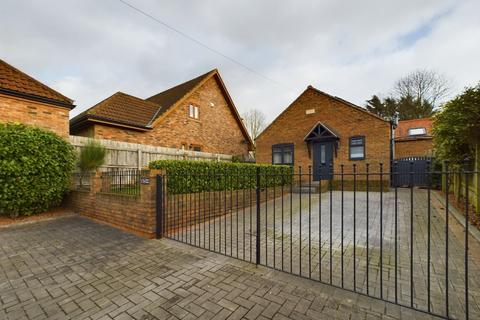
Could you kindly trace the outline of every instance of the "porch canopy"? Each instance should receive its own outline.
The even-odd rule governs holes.
[[[311,145],[316,142],[324,142],[331,141],[333,144],[335,153],[335,157],[337,155],[338,141],[341,137],[333,130],[321,122],[317,122],[308,133],[304,138],[304,140],[307,144],[308,148],[309,157],[311,157]]]
[[[337,134],[331,129],[324,124],[320,122],[316,123],[313,127],[306,136],[305,135],[304,141],[308,143],[309,142],[326,141],[339,140],[340,138],[338,134]]]

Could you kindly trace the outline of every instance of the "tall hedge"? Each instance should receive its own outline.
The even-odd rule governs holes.
[[[260,186],[265,187],[278,186],[290,183],[291,177],[292,167],[288,166],[284,166],[241,163],[206,161],[163,160],[154,161],[149,164],[150,169],[165,169],[168,180],[167,186],[170,193],[190,193],[206,191],[215,191],[235,189],[256,188],[256,178],[257,168],[260,168]]]
[[[474,87],[467,88],[459,95],[445,104],[437,114],[434,119],[433,132],[433,140],[436,158],[440,160],[450,160],[454,164],[461,164],[466,157],[473,157],[476,144],[480,143],[480,83]]]
[[[9,215],[15,217],[21,215],[30,215],[44,211],[60,203],[64,194],[67,190],[71,173],[74,167],[75,155],[73,147],[65,140],[53,133],[34,127],[18,124],[0,124],[0,215]]]

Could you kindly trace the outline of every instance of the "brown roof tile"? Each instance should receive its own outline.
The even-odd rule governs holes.
[[[193,90],[200,82],[217,70],[212,71],[171,88],[164,91],[144,100],[121,92],[118,92],[82,113],[71,120],[71,124],[74,126],[86,119],[94,119],[107,121],[116,124],[130,125],[148,129],[155,119],[171,107],[178,101]]]
[[[398,126],[395,130],[395,138],[398,139],[410,138],[413,137],[408,135],[408,129],[413,128],[425,128],[426,130],[426,135],[422,137],[431,137],[432,133],[432,129],[433,119],[431,118],[422,118],[420,119],[402,120],[398,122]]]
[[[72,107],[73,100],[70,99],[19,70],[0,59],[0,88],[5,90],[10,93],[14,94],[15,93],[27,95],[31,98],[35,98],[36,97],[59,102],[68,106]]]
[[[162,114],[175,104],[179,100],[189,93],[192,90],[201,82],[217,70],[213,70],[209,72],[190,80],[173,87],[157,94],[146,99],[147,100],[156,103],[162,107],[160,111],[156,116],[157,117]]]
[[[102,101],[91,108],[75,117],[71,122],[75,122],[83,118],[90,118],[135,126],[140,127],[149,127],[152,120],[158,112],[161,107],[157,104],[120,92],[118,92]]]

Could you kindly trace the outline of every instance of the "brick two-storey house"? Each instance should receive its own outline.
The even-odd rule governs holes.
[[[121,92],[116,93],[72,119],[70,125],[72,134],[97,138],[190,150],[233,155],[246,155],[253,147],[253,143],[221,78],[219,72],[215,69],[205,74],[145,99],[138,98]]]
[[[380,162],[384,165],[385,173],[389,170],[391,154],[391,127],[390,122],[361,108],[345,100],[328,94],[310,86],[263,131],[256,140],[256,160],[260,163],[268,163],[293,165],[297,171],[300,165],[305,173],[311,165],[314,181],[333,178],[329,167],[331,163],[334,174],[339,173],[343,163],[345,173],[351,172],[355,163],[359,172],[365,172],[365,165],[369,163],[372,172],[378,172]],[[373,175],[371,179],[379,179]],[[351,179],[351,175],[344,178]]]
[[[75,107],[72,100],[59,93],[0,59],[0,122],[14,122],[37,126],[52,131],[65,138],[68,138],[69,132],[69,111]]]

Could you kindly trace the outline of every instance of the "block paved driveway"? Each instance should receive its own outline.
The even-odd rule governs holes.
[[[166,239],[158,240],[146,240],[113,228],[79,217],[68,217],[50,221],[46,221],[0,229],[0,319],[242,319],[431,319],[427,315],[337,289],[308,280],[248,263]]]
[[[286,194],[282,197],[260,204],[260,248],[261,264],[277,269],[359,292],[426,311],[428,307],[428,199],[427,189],[413,189],[413,213],[411,205],[411,189],[399,188],[396,197],[393,190],[383,193],[369,192],[367,220],[367,196],[365,192],[344,192],[342,209],[342,193],[337,191],[322,193],[319,206],[319,194]],[[256,217],[256,207],[229,212],[224,216],[191,226],[179,229],[171,234],[173,238],[247,261],[255,261]],[[432,191],[430,205],[430,308],[433,313],[446,316],[446,248],[447,238],[444,207],[437,193]],[[448,290],[448,313],[452,318],[465,319],[465,267],[464,232],[450,212],[448,238],[449,249],[448,260]],[[470,244],[469,269],[470,273],[469,284],[470,319],[480,318],[480,278],[472,275],[480,274],[480,253],[478,241],[471,237]],[[411,251],[413,244],[413,263],[411,264]],[[395,243],[397,247],[397,257],[395,261]],[[367,251],[367,229],[368,233],[368,256]],[[181,211],[177,215],[181,222]],[[209,212],[198,212],[203,216]],[[342,232],[342,210],[343,216],[343,237]],[[383,228],[381,236],[380,224]],[[353,205],[355,201],[355,216]]]

